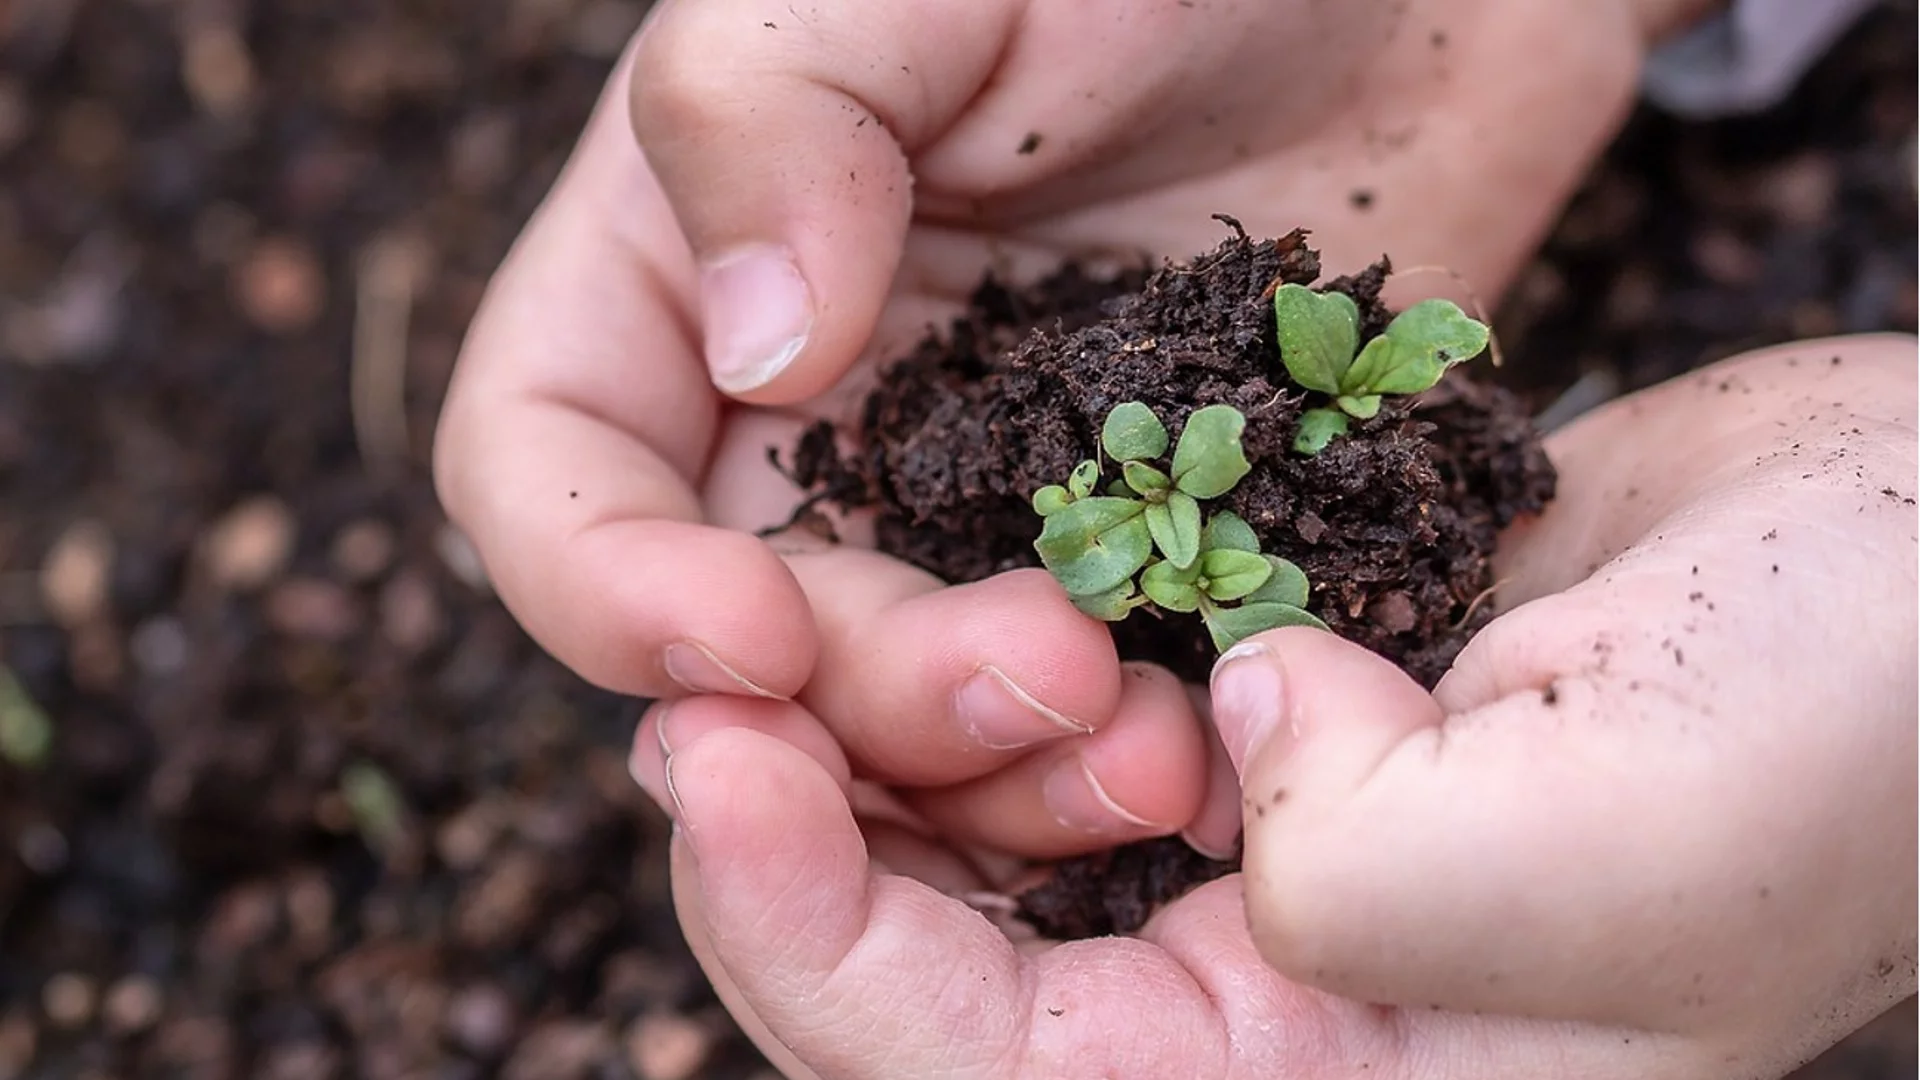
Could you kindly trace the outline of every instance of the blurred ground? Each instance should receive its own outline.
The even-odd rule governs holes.
[[[723,1018],[677,938],[666,899],[661,822],[627,781],[622,758],[634,707],[584,687],[532,648],[498,607],[434,504],[422,467],[438,397],[487,275],[548,183],[642,4],[609,0],[18,0],[0,6],[0,1077],[743,1078],[764,1069]],[[1876,14],[1785,108],[1755,120],[1700,126],[1642,115],[1602,166],[1499,318],[1514,378],[1547,398],[1579,377],[1593,395],[1641,384],[1737,349],[1806,333],[1915,326],[1914,9],[1910,0]],[[1803,1080],[1888,1080],[1916,1075],[1912,1003],[1808,1069]]]

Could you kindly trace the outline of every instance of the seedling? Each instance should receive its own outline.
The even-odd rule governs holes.
[[[34,700],[9,668],[0,663],[0,759],[23,769],[37,769],[45,764],[51,750],[54,737],[53,723],[45,712]]]
[[[1032,496],[1032,507],[1045,521],[1035,549],[1081,611],[1107,621],[1121,621],[1135,609],[1150,603],[1166,612],[1200,614],[1216,647],[1223,651],[1250,634],[1286,625],[1326,626],[1304,609],[1311,588],[1303,571],[1286,560],[1261,553],[1252,527],[1231,512],[1220,511],[1203,520],[1201,502],[1225,496],[1251,469],[1241,443],[1246,421],[1238,410],[1219,404],[1193,411],[1164,470],[1154,463],[1166,454],[1171,441],[1164,423],[1144,404],[1129,401],[1111,410],[1102,427],[1101,449],[1118,467],[1119,475],[1097,496],[1102,473],[1098,459],[1082,460],[1064,484],[1044,486]]]
[[[340,793],[351,814],[357,830],[370,849],[382,853],[393,852],[404,837],[404,823],[407,810],[403,796],[392,778],[381,767],[362,760],[347,766],[340,775]]]
[[[1332,404],[1303,412],[1293,448],[1302,454],[1315,455],[1349,429],[1349,418],[1367,420],[1378,414],[1383,394],[1417,394],[1435,386],[1448,368],[1478,356],[1488,345],[1489,329],[1446,299],[1423,300],[1402,311],[1383,332],[1359,348],[1358,309],[1351,298],[1338,292],[1317,292],[1301,285],[1285,284],[1273,293],[1277,334],[1284,364],[1294,381],[1306,389],[1332,396]]]

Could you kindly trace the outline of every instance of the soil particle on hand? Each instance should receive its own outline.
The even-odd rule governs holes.
[[[1067,940],[1130,932],[1143,925],[1155,910],[1199,885],[1234,871],[1234,864],[1205,858],[1179,839],[1169,837],[1132,844],[1059,863],[1050,879],[1019,896],[1022,916],[1049,937]]]

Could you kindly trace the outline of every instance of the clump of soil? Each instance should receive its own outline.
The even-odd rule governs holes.
[[[1489,619],[1490,560],[1499,529],[1551,499],[1556,476],[1518,397],[1456,371],[1418,399],[1387,399],[1377,415],[1311,458],[1290,450],[1301,414],[1315,403],[1289,379],[1281,362],[1270,299],[1280,283],[1313,284],[1320,276],[1319,258],[1300,230],[1277,240],[1255,241],[1225,217],[1234,232],[1214,252],[1186,264],[1098,279],[1072,266],[1024,290],[987,280],[946,335],[932,335],[881,377],[853,431],[838,433],[824,421],[805,434],[791,472],[820,502],[876,512],[878,547],[956,584],[1040,563],[1032,545],[1041,523],[1027,501],[1037,487],[1063,481],[1077,462],[1096,456],[1101,425],[1114,405],[1134,399],[1150,405],[1176,436],[1194,408],[1229,403],[1247,416],[1244,449],[1254,470],[1209,510],[1230,509],[1251,524],[1266,551],[1297,563],[1314,585],[1308,608],[1338,634],[1388,657],[1425,686],[1434,686],[1469,637]],[[1160,841],[1149,856],[1108,854],[1071,864],[1025,900],[1024,911],[1045,933],[1071,937],[1134,929],[1160,903],[1231,868]],[[1147,609],[1112,627],[1121,657],[1158,662],[1191,681],[1204,681],[1216,654],[1200,619]],[[1355,299],[1364,340],[1382,331],[1392,316],[1378,296],[1391,267],[1384,259],[1364,272],[1323,284]]]

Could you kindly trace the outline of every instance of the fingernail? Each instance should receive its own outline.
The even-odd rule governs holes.
[[[1084,761],[1074,758],[1058,765],[1042,782],[1042,801],[1063,826],[1095,835],[1104,835],[1140,829],[1157,829],[1161,827],[1119,806],[1108,794]]]
[[[707,360],[713,382],[722,391],[735,393],[753,390],[771,381],[792,362],[804,345],[813,320],[812,298],[789,252],[773,245],[756,245],[738,249],[704,265],[701,278],[702,315]]]
[[[1217,862],[1229,862],[1238,854],[1238,844],[1230,844],[1223,846],[1207,842],[1198,836],[1195,830],[1190,829],[1180,832],[1180,839],[1200,855]]]
[[[636,738],[630,750],[628,765],[629,774],[642,791],[665,811],[668,805],[665,778],[665,763],[670,751],[665,740],[666,723],[671,711],[668,703],[658,703],[649,711],[655,725],[655,735],[653,739]]]
[[[1280,672],[1270,649],[1262,643],[1244,642],[1229,649],[1216,663],[1210,679],[1211,704],[1213,719],[1237,775],[1244,776],[1245,764],[1251,752],[1270,736],[1286,712],[1285,692]]]
[[[1044,705],[1018,686],[991,664],[982,667],[956,691],[953,706],[955,715],[962,727],[974,740],[991,749],[1012,749],[1066,736],[1089,734],[1092,729]]]
[[[672,808],[672,818],[676,824],[684,822],[684,808],[675,783],[674,774],[675,761],[669,756],[664,764],[663,772],[665,789]]]
[[[779,697],[743,677],[706,647],[694,642],[680,642],[667,645],[663,653],[662,662],[668,676],[680,686],[695,693],[741,694],[772,699]]]

